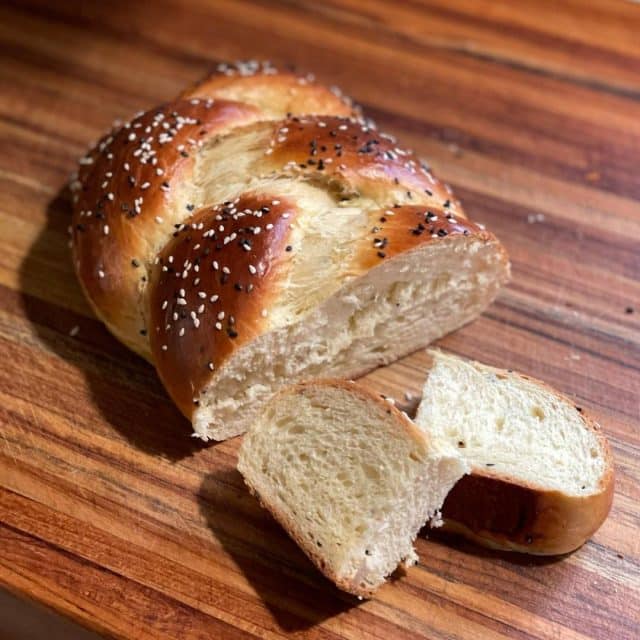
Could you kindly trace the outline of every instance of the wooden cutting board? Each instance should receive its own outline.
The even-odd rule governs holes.
[[[640,5],[612,0],[481,2],[474,0],[253,2],[43,2],[3,2],[0,18],[0,583],[110,636],[122,638],[385,638],[631,639],[640,636],[640,436]],[[480,320],[441,341],[442,348],[541,377],[590,409],[611,439],[618,475],[611,517],[589,543],[568,558],[543,559],[495,553],[438,533],[418,539],[419,565],[381,590],[377,599],[360,603],[327,583],[245,489],[235,467],[238,440],[205,446],[191,438],[189,426],[169,402],[152,369],[116,342],[90,312],[72,272],[67,245],[69,204],[63,188],[78,156],[114,120],[169,98],[221,60],[253,57],[293,63],[352,94],[380,124],[431,161],[437,173],[452,184],[473,219],[485,223],[505,242],[513,261],[513,281]],[[419,353],[367,377],[367,385],[401,399],[421,388],[425,360]]]

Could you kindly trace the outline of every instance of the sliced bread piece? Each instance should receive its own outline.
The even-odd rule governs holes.
[[[448,496],[443,507],[444,528],[458,532],[485,546],[543,555],[569,552],[581,546],[602,524],[611,506],[614,482],[613,464],[608,445],[597,424],[569,399],[541,382],[522,375],[472,362],[434,350],[430,350],[431,363],[416,419],[417,424],[431,437],[445,440],[456,447],[472,468],[472,473],[459,481]]]
[[[395,407],[351,382],[329,380],[309,382],[286,388],[270,400],[261,416],[246,435],[240,449],[238,467],[250,489],[296,541],[316,566],[342,589],[360,596],[370,596],[401,563],[412,564],[417,560],[412,542],[427,519],[439,517],[439,510],[448,491],[467,470],[466,464],[453,448],[436,445]]]

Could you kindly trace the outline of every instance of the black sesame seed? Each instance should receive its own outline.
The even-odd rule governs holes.
[[[324,170],[325,167],[323,159],[318,160],[317,169],[320,171]]]
[[[76,229],[80,232],[84,232],[86,229],[85,225],[81,223],[79,223],[76,225]]]
[[[488,467],[492,467],[495,466],[495,463],[486,463],[487,468]]]
[[[243,285],[240,283],[235,283],[234,286],[235,290],[239,291],[243,291]]]
[[[582,413],[583,410],[582,407],[578,406],[576,406],[576,410],[581,413]]]
[[[630,306],[629,306],[625,308],[625,312],[626,314],[630,314],[634,313],[634,308]]]
[[[228,282],[229,278],[229,274],[223,272],[221,275],[221,284],[225,284]]]
[[[377,252],[377,256],[381,258],[385,258],[386,256],[385,252],[379,251]]]
[[[183,151],[181,151],[180,154],[181,156],[186,158],[190,156],[189,155],[187,152]]]
[[[228,336],[233,339],[235,339],[238,335],[238,334],[234,329],[230,328],[228,328],[227,331]]]
[[[449,208],[451,204],[450,200],[448,199],[443,203],[443,207],[445,208]]]
[[[146,329],[142,329],[139,331],[140,335],[145,336],[147,335],[147,331]]]
[[[292,247],[291,245],[287,245],[285,248],[285,251],[290,252],[292,251]]]
[[[135,259],[135,258],[131,260],[131,264],[134,268],[138,268],[140,265],[140,264],[137,259]]]
[[[187,210],[191,212],[192,211],[195,209],[195,205],[193,204],[187,204],[186,207]]]
[[[437,231],[437,235],[441,237],[447,236],[448,234],[448,233],[444,228],[443,230],[442,228]]]

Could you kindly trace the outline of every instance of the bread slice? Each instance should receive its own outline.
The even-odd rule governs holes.
[[[485,546],[544,555],[570,552],[583,544],[598,528],[607,516],[612,500],[614,481],[613,465],[608,445],[597,424],[570,400],[541,382],[511,371],[500,370],[430,349],[431,365],[416,419],[417,424],[431,437],[445,440],[457,449],[472,468],[472,473],[459,481],[448,496],[443,507],[444,528],[458,532]]]
[[[454,449],[436,445],[405,416],[387,402],[352,383],[343,381],[315,381],[286,388],[274,396],[244,439],[240,449],[238,468],[250,489],[296,541],[316,566],[342,589],[360,596],[370,596],[400,563],[413,564],[416,558],[412,543],[421,527],[431,518],[437,518],[445,495],[468,468]]]

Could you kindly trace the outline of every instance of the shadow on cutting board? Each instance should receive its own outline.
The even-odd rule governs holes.
[[[248,491],[239,472],[234,468],[224,468],[206,476],[198,493],[199,507],[208,527],[260,598],[279,627],[288,632],[304,630],[357,606],[360,602],[357,598],[340,591],[315,568],[300,549],[280,526]]]
[[[20,266],[19,274],[22,306],[36,336],[45,347],[74,366],[83,374],[93,402],[104,420],[134,446],[149,454],[162,456],[172,460],[179,460],[202,448],[202,444],[190,437],[191,426],[175,407],[165,392],[152,366],[120,344],[91,313],[78,313],[72,310],[84,302],[84,297],[71,264],[71,253],[67,245],[67,228],[71,221],[71,198],[66,186],[48,203],[46,224],[40,231]]]

